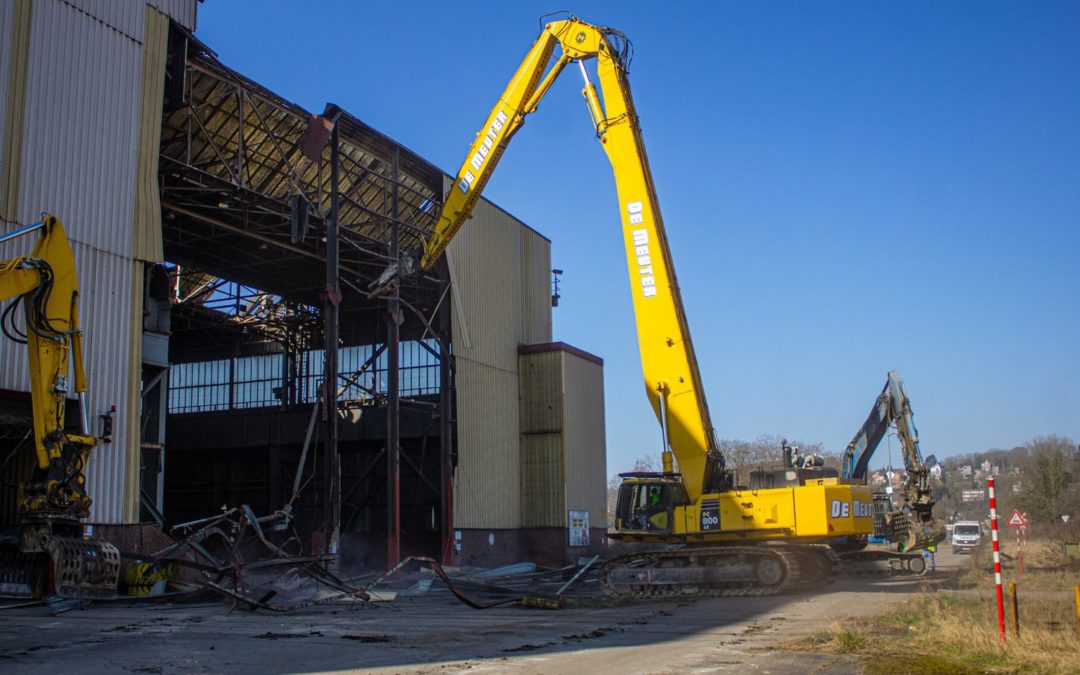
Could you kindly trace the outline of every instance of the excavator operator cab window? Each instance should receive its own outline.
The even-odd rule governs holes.
[[[617,519],[622,530],[663,532],[670,532],[673,524],[673,509],[676,503],[681,503],[682,487],[670,482],[635,482],[626,481],[621,485],[617,510]]]

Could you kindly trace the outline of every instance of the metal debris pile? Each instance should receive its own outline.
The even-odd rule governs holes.
[[[599,556],[579,560],[576,564],[554,569],[541,569],[534,563],[524,562],[492,569],[476,568],[445,568],[431,558],[416,556],[406,559],[371,583],[367,588],[373,597],[385,597],[388,592],[393,594],[393,598],[418,596],[445,590],[460,602],[476,609],[483,609],[514,604],[553,609],[565,606],[566,599],[601,596],[596,572]],[[410,568],[418,568],[409,575],[403,572]]]
[[[336,601],[367,601],[371,598],[364,590],[345,581],[331,570],[334,557],[326,554],[302,555],[299,539],[290,530],[291,517],[287,511],[277,511],[268,516],[257,517],[248,504],[228,509],[219,515],[178,525],[170,529],[176,544],[149,557],[157,565],[172,564],[198,572],[194,585],[221,595],[237,606],[275,611],[290,611],[314,604]],[[273,543],[271,534],[281,539],[284,532],[284,541],[280,544]]]
[[[174,526],[170,531],[177,543],[151,556],[124,556],[142,559],[139,569],[141,577],[133,582],[142,594],[167,598],[202,590],[213,592],[230,602],[234,608],[288,612],[314,605],[336,603],[385,603],[405,598],[448,592],[463,604],[478,609],[514,604],[555,609],[564,605],[568,595],[586,596],[599,594],[596,572],[598,556],[558,569],[541,569],[531,561],[493,569],[475,568],[445,568],[433,558],[417,556],[407,558],[387,572],[347,577],[333,570],[335,556],[302,554],[299,538],[292,531],[289,511],[280,511],[258,518],[249,505],[229,508],[218,515]],[[182,581],[161,571],[179,567],[193,571]],[[166,585],[181,592],[165,593]]]

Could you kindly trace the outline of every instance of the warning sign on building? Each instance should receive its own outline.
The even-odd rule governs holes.
[[[1008,521],[1007,525],[1015,527],[1026,528],[1026,520],[1022,514],[1015,508],[1011,516]]]
[[[568,514],[569,546],[574,547],[589,547],[589,515],[588,511],[578,511],[570,510]]]

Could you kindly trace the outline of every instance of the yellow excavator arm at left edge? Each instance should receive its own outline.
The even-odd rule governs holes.
[[[95,447],[98,440],[89,433],[86,406],[87,383],[83,359],[81,328],[79,324],[79,290],[74,255],[63,226],[54,215],[44,215],[43,221],[1,236],[1,242],[36,233],[38,238],[30,254],[0,262],[0,301],[15,299],[22,304],[26,330],[23,336],[15,321],[15,305],[10,305],[3,311],[3,327],[5,336],[27,344],[33,417],[33,436],[39,474],[45,478],[27,485],[20,505],[24,512],[60,512],[76,517],[85,517],[89,514],[90,499],[86,496],[84,471],[88,453]],[[81,433],[68,433],[65,428],[65,412],[68,394],[74,394],[80,402]]]
[[[38,463],[28,481],[20,484],[18,502],[20,533],[18,550],[10,551],[5,543],[0,560],[0,579],[5,579],[4,592],[18,597],[42,597],[53,593],[64,597],[108,599],[116,596],[121,554],[112,543],[84,538],[83,520],[90,516],[91,500],[86,491],[85,471],[89,454],[99,441],[90,433],[86,399],[87,387],[79,312],[79,288],[74,253],[61,223],[55,216],[46,214],[42,221],[0,236],[0,243],[36,233],[38,237],[31,254],[0,262],[0,301],[15,299],[0,314],[0,327],[6,337],[27,345],[30,376],[34,443]],[[74,393],[79,402],[80,432],[66,431],[67,395]],[[14,311],[22,304],[25,332],[17,324]],[[53,573],[43,573],[49,563]]]

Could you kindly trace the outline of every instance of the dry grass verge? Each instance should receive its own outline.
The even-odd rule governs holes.
[[[1045,547],[1039,556],[1034,549],[1030,568],[1025,559],[1025,574],[1018,579],[1013,573],[1006,576],[1017,581],[1019,595],[1020,635],[1015,635],[1006,605],[1007,641],[1000,642],[992,574],[985,572],[980,556],[974,556],[970,568],[948,588],[931,588],[905,603],[900,609],[884,615],[836,623],[827,631],[783,646],[788,649],[855,655],[865,672],[875,675],[889,675],[903,673],[1080,673],[1080,645],[1072,587],[1080,582],[1080,574],[1070,567],[1055,566],[1051,550]]]

